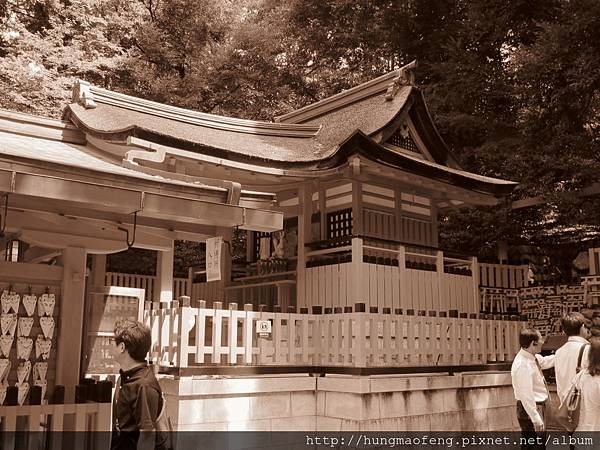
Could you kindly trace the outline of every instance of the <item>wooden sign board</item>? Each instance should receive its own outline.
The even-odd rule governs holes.
[[[109,287],[94,287],[90,289],[89,300],[89,305],[86,324],[86,340],[84,349],[83,362],[84,374],[88,376],[99,374],[114,374],[118,373],[118,367],[113,360],[111,339],[114,335],[113,331],[116,322],[121,319],[127,319],[142,321],[143,317],[145,293],[144,289],[111,286]]]

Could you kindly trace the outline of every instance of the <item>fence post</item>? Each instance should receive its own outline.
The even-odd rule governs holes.
[[[212,341],[212,352],[211,361],[213,364],[220,363],[221,356],[222,332],[222,323],[223,315],[221,311],[222,306],[222,302],[213,302],[213,314]]]
[[[178,325],[177,348],[177,358],[176,363],[178,367],[188,367],[189,343],[189,339],[191,311],[190,307],[185,306],[178,308],[178,318],[179,322]]]
[[[237,303],[232,302],[228,304],[229,313],[228,336],[227,345],[229,350],[228,355],[228,364],[233,365],[237,363],[237,328],[239,313],[237,310]]]
[[[353,314],[355,322],[355,332],[354,342],[355,352],[354,367],[366,367],[367,358],[366,351],[366,338],[367,340],[366,325],[367,315],[365,311],[365,303],[357,303],[355,306],[355,313]]]
[[[243,333],[244,359],[244,363],[248,365],[252,364],[253,352],[253,325],[255,314],[252,309],[253,309],[253,305],[250,303],[246,303],[248,304],[244,304],[244,310],[245,314],[244,319]]]

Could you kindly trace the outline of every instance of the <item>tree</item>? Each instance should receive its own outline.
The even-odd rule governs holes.
[[[127,45],[127,37],[135,25],[136,11],[129,2],[117,0],[102,1],[88,0],[75,2],[52,0],[5,0],[0,8],[0,106],[21,111],[58,117],[69,98],[72,86],[77,77],[107,87],[128,83],[129,79],[127,75],[130,49]]]

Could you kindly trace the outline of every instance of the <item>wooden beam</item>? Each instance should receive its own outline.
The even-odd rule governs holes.
[[[69,234],[31,230],[24,229],[19,235],[19,239],[30,244],[53,249],[65,249],[69,247],[75,247],[85,249],[90,253],[108,254],[115,253],[128,249],[125,240],[114,240],[97,238],[86,236],[77,236]]]
[[[53,213],[30,211],[22,211],[10,209],[8,215],[7,229],[12,232],[21,233],[26,230],[22,240],[34,239],[38,242],[42,242],[53,234],[60,236],[71,236],[80,244],[88,240],[90,245],[97,245],[98,247],[87,247],[91,253],[109,253],[110,248],[126,247],[125,240],[126,234],[122,229],[128,229],[132,235],[134,227],[113,222],[69,217]],[[169,249],[172,240],[165,236],[161,236],[148,232],[144,227],[138,226],[136,232],[135,247],[160,251],[164,249]],[[43,247],[55,249],[65,248],[65,238],[61,237],[58,241],[50,241],[48,245],[38,244]],[[45,238],[43,233],[50,233]],[[36,243],[32,240],[30,244]]]
[[[23,263],[17,263],[0,261],[0,271],[1,277],[15,282],[21,280],[31,283],[31,279],[50,282],[50,281],[59,282],[62,280],[63,272],[63,267],[39,264]]]
[[[34,264],[47,261],[50,259],[60,255],[60,251],[55,249],[51,249],[35,246],[30,246],[24,253],[23,261]]]

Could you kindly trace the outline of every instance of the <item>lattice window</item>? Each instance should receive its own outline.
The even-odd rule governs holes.
[[[346,209],[328,213],[327,218],[327,237],[328,239],[352,235],[352,208]]]
[[[420,152],[415,142],[412,138],[409,131],[406,129],[401,127],[395,131],[393,135],[387,140],[387,143],[407,150],[415,152]]]

